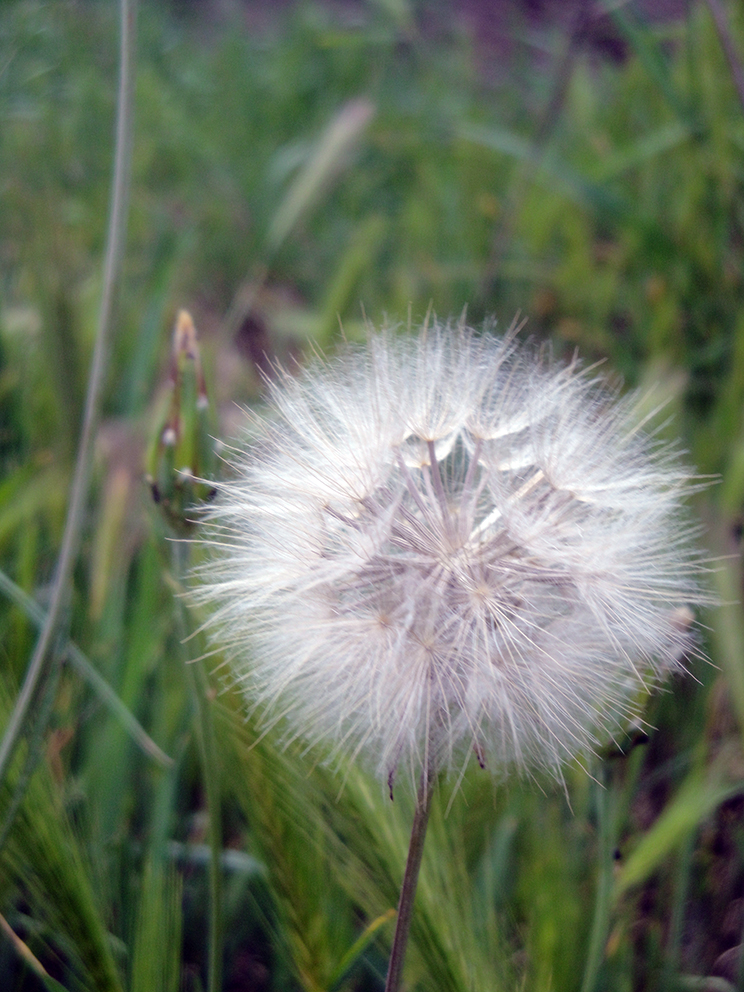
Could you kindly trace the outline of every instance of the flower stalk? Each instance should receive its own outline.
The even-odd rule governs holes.
[[[422,773],[412,827],[406,866],[398,905],[396,925],[385,988],[385,992],[398,992],[401,980],[404,961],[410,929],[413,907],[424,847],[425,838],[430,814],[434,783],[434,777],[425,769]]]

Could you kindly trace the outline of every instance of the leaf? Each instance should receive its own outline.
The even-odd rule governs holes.
[[[64,986],[49,975],[41,963],[28,946],[15,932],[4,917],[0,913],[0,928],[3,930],[21,959],[38,978],[49,992],[67,992]]]
[[[165,870],[147,863],[142,879],[142,888],[137,915],[136,931],[133,953],[130,992],[178,992],[180,980],[181,942],[181,879],[173,870]]]
[[[396,910],[391,908],[379,916],[369,924],[343,957],[329,979],[328,986],[329,992],[333,992],[348,976],[382,927],[391,920],[395,918]]]
[[[350,153],[359,140],[375,112],[375,106],[366,98],[359,98],[346,103],[333,118],[321,136],[306,163],[288,190],[273,219],[268,233],[267,244],[270,253],[275,252],[302,217],[315,203],[324,187],[344,166]]]
[[[632,852],[616,877],[614,895],[616,900],[631,888],[644,882],[656,871],[667,856],[694,830],[726,800],[744,791],[744,782],[731,783],[722,781],[714,769],[694,769],[688,777],[672,800]]]

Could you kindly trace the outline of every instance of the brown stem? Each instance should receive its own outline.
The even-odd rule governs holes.
[[[434,781],[434,777],[430,769],[425,766],[423,770],[417,798],[417,803],[412,828],[407,860],[398,907],[396,927],[385,988],[385,992],[398,992],[400,984],[408,938],[417,883],[423,852],[425,837],[429,818]]]

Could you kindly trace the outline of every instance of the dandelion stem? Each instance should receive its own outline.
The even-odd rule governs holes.
[[[425,837],[429,818],[434,781],[434,776],[429,768],[425,767],[422,772],[412,829],[406,866],[399,900],[396,927],[386,983],[385,992],[398,992],[402,975],[402,971],[410,928],[413,906],[424,846]]]

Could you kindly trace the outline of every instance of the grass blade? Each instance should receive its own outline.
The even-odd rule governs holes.
[[[117,719],[140,749],[163,768],[171,768],[173,761],[150,737],[134,715],[74,642],[68,641],[63,650],[70,662]],[[14,583],[4,572],[0,569],[0,589],[39,628],[43,627],[46,614],[35,600]]]

